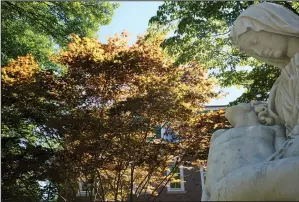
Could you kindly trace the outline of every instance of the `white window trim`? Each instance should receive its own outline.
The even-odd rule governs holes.
[[[180,172],[181,188],[171,188],[170,185],[171,182],[170,181],[167,185],[167,191],[172,193],[181,192],[185,192],[185,188],[184,175],[184,168],[183,166],[179,166]],[[169,175],[169,172],[168,173]]]
[[[77,193],[76,196],[89,196],[90,193],[88,191],[84,191],[83,188],[83,183],[85,182],[81,181],[79,183],[79,188]]]
[[[204,178],[205,173],[202,167],[200,167],[201,183],[202,188],[204,188],[205,180],[205,176]]]

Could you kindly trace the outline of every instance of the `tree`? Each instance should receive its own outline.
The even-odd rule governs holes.
[[[53,91],[52,87],[60,87],[54,78],[54,71],[40,72],[40,69],[58,69],[57,64],[50,60],[50,55],[56,51],[57,47],[65,48],[69,40],[69,34],[74,32],[81,36],[94,36],[100,25],[105,25],[109,23],[114,11],[118,4],[114,3],[93,1],[85,2],[17,2],[1,1],[1,30],[2,38],[1,45],[2,49],[1,54],[1,66],[9,65],[2,69],[2,87],[3,92],[2,97],[2,121],[2,162],[5,162],[2,172],[4,186],[2,197],[3,200],[18,200],[35,201],[43,195],[37,180],[44,180],[45,166],[39,169],[36,165],[49,163],[55,155],[52,147],[56,147],[59,143],[58,139],[52,131],[46,131],[42,126],[47,119],[47,116],[55,115],[57,108],[55,101],[52,103],[53,95]],[[26,54],[31,53],[34,57]],[[48,155],[44,155],[45,151]]]
[[[61,53],[58,62],[69,67],[69,75],[76,82],[76,86],[82,82],[80,86],[81,92],[86,92],[85,96],[91,97],[88,106],[94,106],[91,113],[98,118],[98,124],[102,125],[97,131],[90,134],[85,132],[85,136],[79,135],[70,142],[70,152],[83,161],[78,161],[77,166],[73,166],[77,172],[81,167],[83,178],[92,184],[99,181],[101,186],[97,186],[101,199],[120,200],[129,195],[130,200],[134,200],[133,184],[139,186],[139,192],[144,190],[148,185],[152,186],[153,191],[161,184],[165,185],[167,180],[163,174],[168,167],[171,156],[179,156],[184,157],[185,151],[184,143],[172,144],[164,144],[163,139],[153,144],[145,140],[152,136],[154,127],[166,121],[172,122],[172,128],[180,134],[180,126],[189,122],[190,118],[207,102],[209,98],[214,96],[212,80],[207,79],[201,66],[195,62],[182,66],[173,65],[159,47],[162,37],[146,39],[140,38],[133,46],[129,47],[126,32],[120,37],[111,38],[105,46],[93,40],[74,38],[74,42],[70,44],[67,51]],[[95,188],[91,185],[90,192]],[[92,147],[89,142],[93,142]],[[152,182],[156,182],[154,187]]]
[[[260,2],[258,1],[218,1],[210,2],[198,1],[174,2],[168,1],[158,8],[157,15],[151,18],[150,23],[157,24],[163,28],[167,28],[171,27],[174,31],[174,36],[167,38],[163,43],[163,47],[172,55],[176,58],[176,62],[182,64],[191,60],[197,60],[213,73],[211,74],[218,78],[222,86],[241,85],[246,88],[246,92],[236,100],[242,102],[247,102],[253,99],[263,100],[267,100],[269,91],[279,74],[278,69],[272,66],[258,62],[252,58],[240,53],[237,49],[232,47],[228,38],[229,28],[240,13],[252,4]],[[275,3],[282,5],[299,15],[299,6],[298,2],[282,1],[275,1]],[[252,66],[251,71],[238,69],[237,66],[247,66]]]
[[[78,180],[84,180],[90,184],[89,191],[95,193],[90,201],[119,200],[129,197],[132,202],[145,190],[150,190],[154,193],[159,193],[158,188],[165,185],[176,176],[172,173],[165,177],[164,172],[169,169],[170,162],[177,164],[189,160],[190,155],[195,155],[193,160],[206,158],[208,136],[203,136],[203,132],[207,133],[209,128],[214,130],[214,119],[222,123],[223,112],[210,118],[197,113],[210,98],[216,97],[217,93],[213,91],[215,83],[213,79],[207,78],[206,71],[198,62],[194,61],[184,65],[176,65],[159,47],[165,36],[157,35],[153,37],[140,37],[134,45],[128,46],[128,34],[124,32],[119,36],[110,38],[107,44],[100,43],[95,39],[71,35],[71,44],[57,56],[53,57],[54,62],[66,67],[66,71],[60,74],[48,69],[41,69],[33,56],[29,55],[13,60],[6,66],[2,68],[2,124],[3,137],[12,141],[4,143],[5,154],[1,160],[8,162],[2,186],[7,188],[1,197],[8,200],[16,199],[8,193],[15,188],[20,176],[28,176],[32,182],[50,181],[57,191],[58,201],[71,201],[75,198],[78,188]],[[154,128],[167,121],[171,123],[172,128],[178,135],[178,141],[172,143],[159,138],[152,142],[146,140],[151,137],[155,137]],[[32,126],[28,133],[20,133],[21,129],[28,129],[28,125]],[[211,124],[200,128],[203,121]],[[28,158],[35,163],[28,165]],[[22,164],[27,166],[25,170],[21,168]],[[36,190],[35,198],[39,196]],[[14,147],[7,147],[11,143]],[[40,155],[45,153],[50,155]]]
[[[58,46],[62,48],[66,46],[69,40],[68,36],[72,33],[76,33],[80,36],[94,37],[100,25],[105,25],[110,23],[114,10],[118,4],[100,1],[76,2],[61,2],[57,1],[45,2],[23,2],[1,1],[1,32],[2,36],[1,45],[2,49],[1,54],[1,62],[2,66],[8,64],[10,59],[15,59],[19,56],[24,56],[29,53],[33,55],[38,62],[49,67],[49,65],[54,66],[54,64],[49,61],[49,54],[54,52],[54,45]]]
[[[57,144],[54,138],[51,138],[53,134],[49,135],[45,130],[42,130],[42,126],[48,118],[55,114],[56,108],[55,103],[49,102],[53,96],[51,91],[53,86],[52,76],[51,72],[42,72],[36,62],[31,55],[24,57],[19,57],[17,61],[13,60],[6,66],[1,69],[2,108],[1,112],[2,118],[1,130],[2,134],[1,140],[2,152],[1,158],[2,162],[2,193],[1,198],[5,201],[37,201],[41,199],[43,193],[38,182],[46,179],[43,175],[47,172],[47,168],[51,164],[53,157],[55,160],[55,150],[52,148]]]

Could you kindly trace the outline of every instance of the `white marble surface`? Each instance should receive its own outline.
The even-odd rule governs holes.
[[[226,117],[234,128],[227,130],[216,131],[212,136],[208,159],[206,183],[201,201],[299,201],[299,195],[299,17],[285,8],[271,3],[260,3],[251,6],[239,15],[232,28],[230,36],[233,42],[241,51],[262,61],[280,68],[281,74],[273,86],[268,99],[266,103],[253,101],[249,103],[242,103],[226,109]]]
[[[257,116],[250,104],[242,104],[228,108],[226,112],[226,117],[233,115],[238,117],[233,124],[236,127],[228,130],[219,130],[214,133],[211,139],[207,168],[207,178],[205,186],[205,191],[209,196],[214,185],[229,174],[245,166],[262,162],[270,156],[283,145],[286,140],[284,127],[279,125],[269,126],[258,124]],[[247,122],[248,126],[245,126]]]
[[[290,158],[285,158],[278,160],[268,162],[264,162],[248,166],[238,170],[232,173],[225,178],[224,178],[216,184],[211,192],[210,201],[280,201],[299,201],[299,189],[298,185],[299,181],[299,157],[292,157]]]
[[[258,59],[273,65],[282,69],[288,64],[290,63],[290,60],[299,49],[299,42],[298,38],[299,34],[299,17],[291,11],[279,5],[267,2],[253,5],[241,13],[233,24],[230,35],[232,41],[241,51]]]

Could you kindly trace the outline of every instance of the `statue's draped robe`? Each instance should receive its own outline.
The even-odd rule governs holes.
[[[276,124],[281,124],[285,126],[287,130],[287,134],[292,131],[295,126],[299,124],[299,53],[296,53],[294,57],[292,58],[290,63],[281,71],[281,75],[279,77],[276,81],[272,88],[269,96],[268,105],[270,115],[274,117]]]

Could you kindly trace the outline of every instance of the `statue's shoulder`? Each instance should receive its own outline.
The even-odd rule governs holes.
[[[291,57],[290,63],[287,65],[286,66],[282,71],[283,78],[284,77],[288,79],[286,80],[292,79],[296,79],[298,78],[299,64],[299,52],[297,52],[293,57],[292,59]]]
[[[299,52],[295,53],[295,54],[293,58],[291,58],[291,61],[294,63],[292,64],[296,64],[298,67],[299,63],[298,65],[299,61]]]
[[[275,130],[285,130],[285,127],[282,125],[270,125],[272,126],[267,126],[265,127],[269,127]]]
[[[226,129],[220,129],[216,131],[215,131],[212,136],[210,141],[212,142],[214,140],[222,134],[226,132],[228,130]]]
[[[282,125],[257,125],[259,126],[255,126],[253,127],[252,125],[252,130],[257,131],[265,131],[263,132],[267,133],[267,131],[271,133],[276,133],[281,132],[279,133],[283,132],[282,133],[285,131],[285,127]]]
[[[268,125],[260,124],[262,125],[250,126],[250,127],[258,129],[269,129],[272,130],[270,129],[275,130],[284,130],[284,126],[282,125]]]

